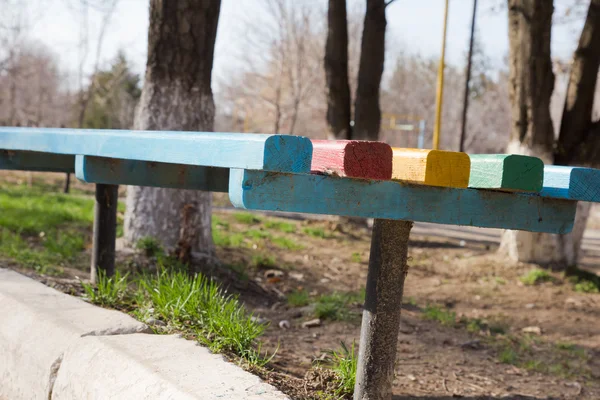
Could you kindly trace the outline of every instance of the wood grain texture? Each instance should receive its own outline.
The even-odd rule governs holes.
[[[572,228],[576,206],[574,201],[551,199],[526,194],[464,189],[445,188],[388,181],[373,181],[349,179],[318,175],[288,174],[269,173],[258,171],[231,170],[229,191],[230,199],[236,207],[260,210],[271,210],[389,219],[398,219],[456,225],[464,225],[556,233],[568,233]]]
[[[470,172],[470,159],[467,153],[446,151],[422,149],[392,148],[393,152],[393,166],[392,179],[401,180],[413,183],[435,186],[462,188],[468,188]]]
[[[595,202],[600,202],[600,170],[596,169],[580,167],[560,166],[549,165],[544,167],[544,184],[540,195],[546,197],[559,198],[582,201]]]
[[[503,190],[508,191],[539,192],[543,186],[543,181],[544,167],[543,162],[539,158],[519,155],[493,154],[483,154],[479,155],[469,155],[471,160],[471,170],[469,184],[470,188]]]
[[[0,170],[16,170],[29,171],[52,172],[63,172],[70,173],[74,172],[75,157],[72,155],[66,155],[25,151],[0,150]]]
[[[308,138],[298,136],[231,133],[109,130],[60,129],[56,128],[24,128],[2,127],[0,131],[0,149],[13,150],[23,150],[72,155],[86,155],[113,158],[204,166],[244,168],[283,172],[309,172],[312,154],[312,144]]]
[[[76,177],[84,182],[93,183],[160,187],[218,192],[228,192],[229,169],[217,167],[208,167],[177,164],[116,159],[100,157],[77,155],[76,159],[75,168]]]
[[[386,180],[391,178],[392,172],[392,148],[387,144],[382,142],[368,141],[342,140],[338,141],[316,140],[312,140],[313,148],[313,155],[311,167],[311,172],[316,173],[334,174],[343,177],[347,177],[371,179]]]

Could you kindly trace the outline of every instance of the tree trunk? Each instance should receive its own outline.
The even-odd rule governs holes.
[[[600,49],[593,49],[592,43],[598,43],[599,0],[592,0],[590,9],[574,59],[560,132],[559,146],[553,151],[554,132],[549,112],[550,97],[553,89],[554,77],[551,70],[550,51],[550,34],[553,2],[545,0],[509,0],[510,78],[510,93],[512,108],[512,123],[511,140],[506,152],[536,156],[548,164],[555,162],[562,165],[568,164],[580,153],[577,148],[586,138],[592,143],[591,117]],[[515,261],[529,262],[558,267],[563,270],[578,263],[582,240],[591,204],[579,202],[573,231],[565,235],[560,235],[514,231],[505,231],[499,251]],[[593,162],[593,157],[586,160]]]
[[[189,0],[172,1],[150,0],[150,22],[148,40],[148,56],[145,81],[135,122],[135,129],[154,130],[213,131],[215,110],[211,86],[211,77],[215,42],[220,6],[220,0],[203,1]],[[212,254],[214,250],[211,234],[211,194],[207,192],[144,187],[128,187],[125,221],[125,238],[130,245],[147,236],[154,237],[168,248],[174,248],[178,241],[185,207],[192,205],[200,216],[197,239],[191,250]]]
[[[378,140],[381,121],[381,112],[379,102],[380,85],[384,67],[385,38],[386,24],[385,8],[386,4],[384,0],[367,0],[367,7],[364,21],[358,79],[355,104],[355,120],[352,139],[365,140]]]
[[[566,165],[574,162],[582,164],[600,165],[599,148],[600,136],[596,130],[592,128],[592,115],[600,58],[600,0],[592,0],[589,7],[587,17],[573,59],[560,129],[558,144],[555,153],[555,160],[558,165]]]
[[[327,106],[327,121],[329,130],[328,135],[330,139],[352,139],[351,114],[351,102],[348,71],[348,34],[347,21],[346,0],[329,0],[328,13],[328,27],[324,63],[326,78]]]

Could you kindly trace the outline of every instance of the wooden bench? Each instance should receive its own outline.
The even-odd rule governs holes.
[[[375,218],[373,231],[359,354],[355,398],[390,398],[406,264],[408,232],[413,221],[565,234],[572,230],[577,201],[600,202],[600,170],[572,167],[546,166],[537,158],[513,155],[469,155],[454,152],[410,149],[393,149],[381,142],[339,141],[320,141],[298,136],[226,133],[125,131],[19,128],[0,128],[0,169],[58,172],[74,172],[79,180],[96,184],[96,207],[91,277],[95,277],[97,266],[110,274],[114,271],[114,250],[117,194],[116,185],[122,184],[228,192],[234,207],[252,210],[271,210]]]

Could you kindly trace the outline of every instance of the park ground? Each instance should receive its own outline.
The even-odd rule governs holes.
[[[449,227],[439,226],[435,232],[419,227],[411,235],[409,255],[410,270],[406,283],[398,349],[394,393],[396,399],[503,398],[571,398],[600,399],[600,298],[594,249],[590,244],[584,262],[588,272],[576,277],[539,269],[527,263],[513,264],[496,254],[497,240],[488,231],[471,229],[465,235]],[[214,195],[213,233],[220,265],[201,266],[202,270],[238,297],[257,323],[268,324],[260,339],[262,353],[273,355],[266,367],[256,371],[295,398],[335,398],[340,379],[329,368],[358,342],[370,243],[370,230],[331,219],[293,219],[227,209],[227,196]],[[0,185],[0,265],[13,268],[67,293],[84,296],[91,245],[92,186],[75,182],[71,195],[60,195],[64,175],[5,172]],[[124,273],[136,274],[156,263],[155,246],[150,240],[135,250],[119,250],[118,267]],[[140,312],[111,304],[140,318]],[[122,224],[122,205],[118,217]]]

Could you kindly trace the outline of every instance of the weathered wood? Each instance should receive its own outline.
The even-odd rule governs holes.
[[[97,184],[95,194],[95,210],[93,232],[93,243],[90,273],[90,278],[92,282],[96,281],[98,271],[102,271],[108,276],[113,276],[115,268],[116,217],[118,202],[118,186],[114,185]]]
[[[52,172],[74,172],[75,157],[72,155],[55,154],[39,152],[11,150],[0,150],[0,170],[18,170],[29,171]]]
[[[354,397],[355,400],[372,399],[391,399],[398,336],[404,283],[408,270],[407,260],[409,236],[413,223],[409,221],[396,221],[376,219],[373,228],[366,288],[366,293],[362,321]]]
[[[83,155],[168,163],[234,168],[260,169],[268,171],[291,172],[309,172],[312,154],[312,144],[308,138],[298,136],[280,135],[202,132],[142,131],[114,130],[97,130],[50,128],[27,128],[1,127],[0,132],[0,149],[15,150],[26,150],[60,154]]]
[[[465,225],[555,233],[568,233],[571,229],[575,215],[576,201],[544,198],[524,193],[448,188],[411,184],[393,181],[374,181],[355,179],[337,178],[331,176],[269,173],[258,171],[231,170],[229,196],[234,206],[248,209],[286,211],[361,217],[366,218],[398,219],[456,225]]]
[[[596,169],[579,167],[559,166],[544,166],[544,184],[540,195],[546,197],[559,198],[582,201],[593,202],[600,202],[600,170]]]
[[[414,183],[435,186],[462,188],[468,188],[470,172],[470,159],[467,153],[436,150],[400,148],[392,148],[393,152],[393,166],[392,179],[402,180]]]
[[[228,192],[229,169],[225,168],[151,162],[77,155],[75,165],[76,177],[82,181],[92,183],[115,184],[199,190],[217,192]]]
[[[511,191],[538,192],[543,188],[543,182],[544,166],[542,160],[536,157],[532,157],[512,154],[508,155],[504,154],[480,154],[476,155],[469,155],[471,160],[471,168],[469,184],[469,188],[488,189]]]
[[[390,179],[392,175],[392,148],[387,144],[382,142],[346,140],[333,141],[321,140],[312,140],[313,148],[313,155],[311,167],[311,172],[333,174],[343,177],[365,178],[383,180]]]

